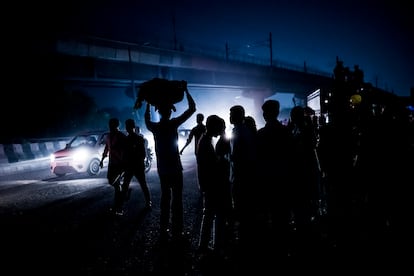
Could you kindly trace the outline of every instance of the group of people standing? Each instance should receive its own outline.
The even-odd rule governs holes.
[[[262,106],[263,116],[266,123],[262,128],[257,129],[254,118],[246,115],[243,106],[237,105],[230,107],[229,121],[233,126],[231,138],[226,137],[226,121],[217,115],[209,115],[203,125],[204,115],[197,113],[197,126],[193,128],[185,146],[180,150],[178,146],[178,128],[196,112],[196,104],[187,89],[185,93],[189,106],[180,116],[170,118],[175,106],[169,103],[154,106],[160,117],[159,121],[151,121],[151,104],[147,103],[145,111],[145,123],[148,130],[153,133],[158,172],[161,188],[160,213],[160,240],[183,239],[183,169],[180,156],[195,137],[195,155],[197,163],[198,184],[201,192],[203,205],[198,251],[203,254],[212,250],[224,254],[229,233],[237,232],[238,238],[248,242],[252,236],[256,234],[258,214],[263,214],[265,224],[271,224],[271,228],[277,233],[285,233],[289,219],[294,215],[299,223],[308,219],[307,214],[312,198],[312,192],[309,183],[307,169],[314,159],[303,159],[306,151],[314,155],[311,131],[306,126],[304,109],[297,108],[289,126],[283,125],[278,119],[281,104],[276,100],[266,100]],[[122,205],[132,176],[137,176],[147,201],[147,207],[152,205],[143,167],[143,159],[132,161],[133,153],[133,139],[138,140],[133,130],[133,121],[125,122],[129,134],[128,138],[118,130],[119,121],[111,119],[109,123],[110,135],[102,160],[110,151],[108,180],[115,188],[114,208],[118,210]],[[123,165],[116,153],[121,145],[128,145],[129,151],[119,151],[125,154],[128,166]],[[126,168],[123,183],[116,183],[123,168]],[[292,157],[302,162],[300,167],[293,168]],[[316,169],[316,163],[311,167]]]
[[[197,124],[191,131],[186,144],[179,153],[195,138],[195,152],[199,185],[203,200],[203,208],[198,251],[203,254],[212,250],[220,254],[224,253],[227,241],[237,238],[245,244],[258,242],[257,238],[265,228],[273,232],[276,243],[285,243],[289,222],[294,220],[297,228],[304,233],[317,208],[315,204],[318,200],[320,169],[316,148],[317,138],[313,124],[304,107],[297,106],[292,109],[289,125],[284,125],[279,121],[280,103],[276,100],[267,100],[262,104],[263,118],[266,124],[258,130],[254,117],[246,115],[244,107],[236,104],[230,108],[229,119],[233,127],[231,137],[226,136],[226,124],[224,119],[214,114],[207,117],[205,126],[202,122],[203,114],[197,114]],[[280,246],[282,256],[286,248]]]
[[[258,128],[253,117],[246,114],[243,106],[235,105],[229,108],[229,121],[233,126],[231,136],[227,138],[225,120],[214,113],[206,117],[206,125],[202,112],[196,115],[197,124],[191,131],[184,148],[178,149],[178,128],[196,112],[196,105],[187,88],[185,94],[189,107],[179,116],[171,118],[174,105],[170,103],[145,104],[145,125],[154,137],[157,166],[161,189],[160,212],[160,240],[182,240],[184,227],[183,206],[183,169],[180,156],[188,145],[195,139],[194,153],[197,163],[197,178],[203,205],[198,250],[202,254],[212,251],[225,255],[227,242],[235,238],[251,252],[265,252],[263,245],[271,246],[272,255],[285,256],[292,243],[305,245],[314,219],[319,211],[322,193],[327,193],[327,200],[334,223],[334,232],[341,237],[343,225],[340,221],[354,209],[349,207],[355,193],[365,205],[369,195],[368,210],[376,216],[384,208],[379,200],[387,196],[384,191],[379,197],[377,190],[361,192],[359,186],[351,190],[356,184],[366,186],[370,177],[385,174],[366,170],[369,162],[376,161],[377,149],[383,150],[382,144],[371,150],[378,137],[374,135],[384,124],[379,124],[372,131],[369,123],[365,135],[365,141],[354,143],[352,137],[354,128],[346,128],[337,122],[332,125],[318,125],[308,107],[293,106],[287,126],[279,121],[280,103],[276,100],[266,100],[261,107],[265,125]],[[114,210],[116,214],[122,214],[122,205],[128,197],[129,185],[133,176],[139,180],[148,208],[152,205],[150,192],[145,178],[144,164],[145,150],[142,136],[138,135],[134,121],[130,119],[125,122],[128,136],[119,131],[119,120],[114,118],[109,121],[110,132],[101,163],[109,153],[108,182],[115,187]],[[151,105],[161,116],[158,121],[151,121]],[[391,152],[391,143],[384,143]],[[381,168],[391,165],[388,160]],[[292,226],[296,231],[292,240]],[[382,161],[386,159],[395,160],[391,158],[377,158]],[[354,181],[356,177],[360,177],[360,181]]]

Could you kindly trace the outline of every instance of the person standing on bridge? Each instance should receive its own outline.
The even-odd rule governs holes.
[[[160,181],[161,189],[160,216],[160,237],[161,241],[166,241],[168,237],[170,218],[171,217],[172,238],[179,241],[183,236],[183,203],[182,199],[183,187],[183,168],[180,157],[178,146],[178,127],[190,118],[196,112],[196,105],[187,88],[185,90],[189,108],[177,117],[171,119],[172,110],[176,110],[172,103],[164,102],[154,107],[160,115],[160,120],[157,122],[151,121],[150,107],[150,103],[147,102],[145,114],[145,121],[147,129],[153,133],[155,145],[155,149],[157,164],[157,169]]]

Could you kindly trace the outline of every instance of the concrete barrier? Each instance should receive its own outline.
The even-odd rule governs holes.
[[[45,157],[43,153],[41,151],[39,145],[39,143],[31,143],[30,145],[31,151],[33,154],[35,158],[40,158]]]
[[[58,138],[54,140],[34,142],[25,142],[18,144],[0,144],[0,164],[14,163],[48,157],[52,153],[56,151],[64,148],[69,141],[69,138],[66,139]]]
[[[70,136],[69,138],[43,139],[32,139],[31,141],[27,140],[19,144],[19,143],[0,144],[0,176],[22,173],[22,172],[44,168],[48,168],[50,164],[49,157],[51,153],[64,148],[71,138]]]
[[[23,151],[23,149],[22,144],[13,144],[13,149],[15,154],[16,154],[18,162],[20,160],[26,160],[25,155]]]
[[[4,149],[4,145],[2,144],[0,144],[0,164],[3,163],[8,163],[8,159]]]
[[[54,151],[60,150],[65,148],[67,143],[70,141],[54,141],[53,143],[54,147]]]
[[[23,159],[26,160],[31,160],[35,159],[35,156],[31,149],[31,143],[27,143],[29,142],[21,144],[22,149],[23,153]]]
[[[53,142],[45,142],[46,151],[46,155],[44,156],[48,156],[55,151],[54,144]]]
[[[7,163],[11,163],[18,162],[19,160],[19,158],[15,151],[13,144],[4,144],[4,151],[7,159]]]

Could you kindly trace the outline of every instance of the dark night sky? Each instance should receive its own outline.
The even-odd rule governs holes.
[[[333,70],[337,55],[351,70],[356,63],[365,72],[365,81],[400,95],[408,96],[414,84],[414,25],[412,9],[401,1],[336,1],[300,1],[296,0],[282,1],[254,0],[234,1],[213,0],[205,1],[178,0],[174,1],[140,1],[108,0],[106,1],[85,1],[81,4],[72,1],[66,8],[58,6],[62,13],[58,18],[62,25],[58,31],[66,30],[133,42],[158,41],[172,42],[174,38],[173,16],[175,13],[175,33],[178,43],[185,45],[200,45],[207,48],[225,49],[226,41],[232,50],[263,58],[269,58],[269,49],[266,45],[271,31],[273,46],[273,59],[301,66],[306,62],[307,66],[329,73]]]
[[[27,37],[62,32],[91,35],[105,38],[137,43],[162,41],[173,45],[174,35],[180,45],[198,45],[202,48],[224,50],[227,42],[231,50],[264,59],[269,58],[269,33],[272,33],[273,51],[273,59],[302,67],[305,61],[307,66],[328,73],[332,73],[337,55],[351,70],[356,63],[365,73],[365,81],[399,95],[408,96],[414,84],[414,17],[408,1],[337,1],[308,1],[290,0],[286,1],[252,0],[237,1],[213,0],[206,1],[174,0],[169,1],[115,0],[74,0],[46,3],[29,1],[26,5],[18,3],[16,14],[26,23],[20,25],[21,30],[16,36]]]
[[[28,72],[34,71],[39,64],[33,64],[28,69],[26,59],[16,60],[32,41],[35,46],[37,38],[62,33],[69,33],[77,35],[92,35],[103,38],[141,44],[146,42],[168,44],[172,47],[174,39],[185,48],[193,48],[198,45],[202,49],[216,49],[224,52],[227,42],[231,51],[269,60],[268,38],[272,32],[273,52],[274,60],[303,67],[304,61],[309,68],[332,74],[337,55],[351,70],[356,63],[365,73],[365,81],[401,96],[408,96],[414,84],[414,16],[409,1],[366,1],[362,0],[334,1],[305,1],[293,0],[283,1],[261,0],[226,1],[210,0],[203,1],[189,0],[153,1],[131,0],[72,0],[68,1],[20,1],[5,5],[3,10],[8,16],[2,17],[2,46],[7,77],[11,83],[20,87],[19,93],[34,92],[21,85],[27,76],[19,75],[22,68]],[[99,106],[132,107],[133,100],[119,92],[115,98],[113,91],[100,89],[94,96]],[[208,94],[209,102],[204,102],[205,92],[192,90],[197,102],[197,110],[206,114],[210,113],[212,95]],[[236,103],[240,98],[236,92],[231,99],[216,99],[212,101],[228,104],[214,110],[220,110],[220,116],[227,119],[229,105]],[[281,101],[282,108],[289,108],[291,96],[287,95],[285,100]],[[250,102],[243,101],[249,115],[253,113]],[[7,104],[6,109],[20,110]],[[191,126],[196,119],[187,123]]]

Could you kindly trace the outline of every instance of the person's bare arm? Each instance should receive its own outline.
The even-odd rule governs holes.
[[[187,97],[189,109],[193,114],[196,110],[196,105],[194,100],[188,90],[187,88],[185,91]]]
[[[184,150],[191,142],[194,136],[194,129],[192,129],[186,141],[186,143],[180,151],[181,156]]]

